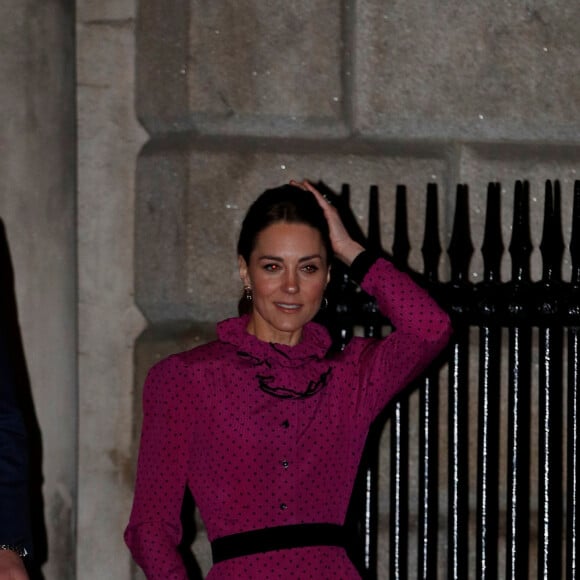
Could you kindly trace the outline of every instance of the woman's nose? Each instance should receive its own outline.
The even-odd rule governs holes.
[[[298,279],[295,272],[287,271],[284,281],[284,290],[289,293],[294,293],[298,292],[299,288],[298,283]]]

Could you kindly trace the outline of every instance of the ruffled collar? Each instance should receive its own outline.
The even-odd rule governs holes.
[[[323,360],[331,345],[331,339],[326,329],[321,325],[311,322],[304,326],[300,344],[289,346],[283,344],[264,342],[246,331],[249,320],[249,315],[239,317],[226,319],[217,325],[217,335],[220,341],[234,345],[237,349],[238,354],[243,357],[247,357],[266,362],[267,365],[293,367],[301,366],[313,360]]]

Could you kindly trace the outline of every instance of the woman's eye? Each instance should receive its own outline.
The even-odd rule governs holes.
[[[302,267],[303,271],[304,271],[307,273],[313,273],[317,272],[319,268],[315,265],[313,264],[309,264]]]
[[[264,269],[269,272],[277,272],[280,268],[281,267],[277,264],[273,263],[269,264],[265,264],[264,266]]]

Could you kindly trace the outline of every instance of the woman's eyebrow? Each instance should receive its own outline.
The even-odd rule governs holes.
[[[270,255],[263,255],[258,257],[258,260],[267,260],[278,261],[282,262],[285,260],[281,257]],[[317,259],[321,259],[322,261],[322,255],[320,254],[312,254],[314,255],[310,255],[299,258],[298,262],[310,261],[308,260]]]
[[[307,256],[306,256],[299,259],[299,262],[308,261],[314,259],[321,259],[322,261],[322,256],[319,254],[315,254]]]
[[[263,255],[258,257],[258,260],[268,260],[279,261],[283,261],[283,258],[281,257],[270,255]]]

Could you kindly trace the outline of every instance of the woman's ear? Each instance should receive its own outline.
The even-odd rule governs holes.
[[[244,286],[251,286],[250,278],[248,271],[248,266],[243,256],[239,255],[238,260],[239,272],[240,278]]]
[[[330,282],[331,276],[331,266],[329,265],[327,273],[326,286]]]

